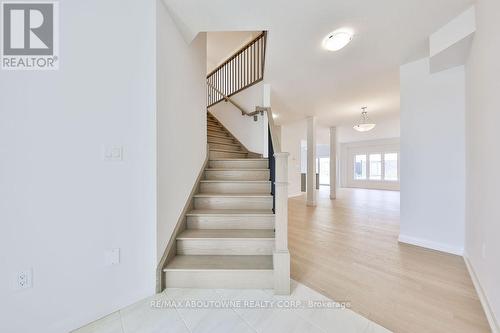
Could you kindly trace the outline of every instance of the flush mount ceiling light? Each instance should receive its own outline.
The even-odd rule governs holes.
[[[346,29],[337,30],[330,33],[324,38],[323,43],[324,48],[330,51],[337,51],[343,48],[352,40],[353,36],[353,32]]]
[[[362,110],[361,118],[360,122],[356,125],[353,126],[353,129],[360,132],[366,132],[372,130],[377,125],[371,121],[368,117],[366,109],[368,108],[366,107],[362,107],[363,112]]]

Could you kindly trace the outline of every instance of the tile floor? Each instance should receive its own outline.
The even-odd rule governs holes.
[[[219,333],[230,332],[264,332],[281,333],[299,332],[380,333],[389,331],[346,308],[331,308],[334,303],[326,297],[299,283],[292,281],[292,294],[288,296],[275,296],[272,290],[253,289],[249,290],[211,289],[184,289],[170,288],[162,293],[134,304],[77,330],[73,333],[128,333],[215,332]],[[311,308],[307,306],[308,301],[316,301],[316,304],[328,304],[330,308]],[[186,306],[186,300],[203,306],[196,308]],[[298,305],[297,301],[301,301],[301,306],[284,308],[288,304]],[[250,301],[251,306],[239,306],[246,301]],[[209,304],[219,304],[215,307],[210,307]],[[258,304],[262,308],[255,308]]]

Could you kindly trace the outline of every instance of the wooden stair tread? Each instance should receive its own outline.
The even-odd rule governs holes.
[[[214,137],[225,138],[229,138],[233,139],[234,138],[226,133],[228,132],[220,132],[208,131],[207,134],[208,137]]]
[[[246,154],[249,152],[243,151],[238,151],[230,150],[215,148],[210,148],[210,151],[224,152],[233,153],[242,154]]]
[[[274,239],[275,235],[274,230],[268,229],[186,229],[176,238],[177,240],[198,239],[246,239]]]
[[[233,137],[226,132],[221,130],[222,131],[216,131],[209,129],[207,132],[207,136],[216,137],[222,138],[221,137],[229,138],[233,139]]]
[[[218,158],[217,159],[213,159],[210,161],[268,161],[268,158]]]
[[[258,184],[263,183],[270,183],[270,180],[200,180],[200,182],[205,183],[254,183]]]
[[[265,168],[206,168],[205,171],[269,171],[269,169]]]
[[[241,147],[241,145],[239,143],[235,142],[230,143],[228,142],[229,143],[213,142],[209,142],[207,143],[212,143],[220,145],[229,146],[236,146]]]
[[[210,197],[221,197],[240,198],[261,197],[272,197],[272,195],[268,193],[199,193],[194,195],[195,198]]]
[[[164,271],[175,270],[273,270],[273,257],[270,255],[177,255],[167,265]]]
[[[230,215],[235,216],[274,216],[273,210],[262,209],[258,210],[258,209],[253,210],[239,209],[199,209],[197,210],[192,210],[185,215],[190,216],[226,216]]]
[[[210,137],[222,137],[220,136],[227,138],[234,138],[230,136],[229,135],[227,132],[220,133],[222,132],[218,131],[207,130],[207,136]]]
[[[233,138],[229,137],[220,137],[208,136],[207,138],[207,142],[210,143],[230,144],[240,144],[236,142],[235,142]],[[231,142],[225,141],[223,140],[231,140]]]

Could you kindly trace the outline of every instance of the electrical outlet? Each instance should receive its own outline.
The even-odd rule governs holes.
[[[32,272],[31,268],[26,270],[20,271],[15,275],[15,282],[14,280],[15,285],[15,289],[18,290],[27,289],[32,287]]]
[[[484,243],[482,244],[481,255],[483,259],[486,259],[486,244]]]

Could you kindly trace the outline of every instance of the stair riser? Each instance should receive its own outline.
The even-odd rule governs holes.
[[[249,151],[247,158],[263,158],[263,155],[258,153],[250,152]]]
[[[210,149],[220,149],[238,151],[242,151],[241,146],[238,144],[227,144],[213,143],[209,143]]]
[[[224,138],[218,137],[213,137],[209,136],[207,141],[208,141],[209,144],[217,143],[222,144],[231,144],[235,143],[233,139],[228,137]]]
[[[247,157],[247,153],[226,152],[214,151],[210,151],[209,155],[209,159],[213,159],[230,158],[245,158]]]
[[[220,124],[216,123],[217,122],[207,121],[207,126],[219,128],[221,128]]]
[[[222,130],[222,127],[220,126],[216,126],[208,124],[207,125],[207,129],[213,131],[218,131]]]
[[[225,168],[248,169],[268,169],[269,165],[268,160],[238,160],[230,161],[226,160],[226,161],[222,160],[216,161],[218,160],[209,161],[209,168]]]
[[[166,287],[171,288],[203,288],[248,289],[270,289],[274,288],[273,270],[173,270],[165,272],[165,277]]]
[[[266,181],[270,179],[270,170],[209,170],[208,168],[205,172],[205,179],[210,180],[257,180]]]
[[[207,135],[212,136],[226,138],[231,138],[226,132],[220,131],[207,130]]]
[[[187,225],[188,229],[274,229],[274,216],[187,216]]]
[[[273,209],[273,202],[272,197],[206,197],[194,197],[194,205],[195,209]]]
[[[233,239],[193,239],[177,240],[177,254],[180,255],[273,255],[274,239],[255,239],[235,238]]]
[[[267,194],[271,193],[271,186],[270,182],[266,183],[245,183],[241,182],[227,183],[214,183],[210,182],[208,183],[202,182],[200,185],[200,193],[221,193],[225,194],[234,193],[267,193]]]

